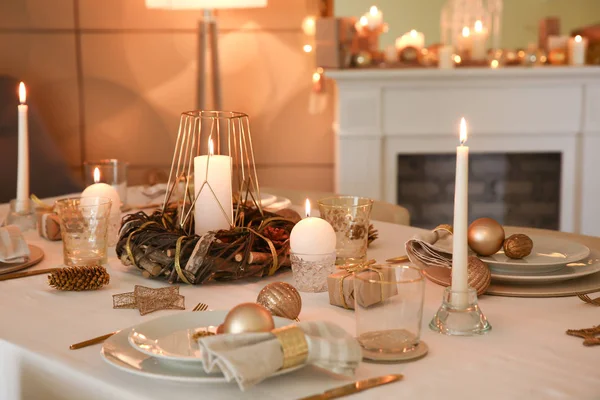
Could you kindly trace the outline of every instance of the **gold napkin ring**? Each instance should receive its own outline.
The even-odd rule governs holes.
[[[271,331],[277,338],[281,346],[283,354],[283,365],[280,369],[287,369],[304,363],[308,357],[308,345],[303,330],[293,325],[283,327],[275,329]]]

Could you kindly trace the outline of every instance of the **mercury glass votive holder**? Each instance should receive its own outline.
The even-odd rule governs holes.
[[[321,217],[331,224],[336,234],[336,249],[337,255],[336,264],[342,265],[359,264],[366,261],[367,256],[368,234],[370,222],[370,216],[373,204],[373,200],[368,198],[351,196],[334,196],[318,200],[319,208]]]
[[[111,206],[111,200],[103,197],[78,197],[58,200],[55,204],[55,208],[59,217],[63,244],[64,263],[69,266],[80,266],[106,264],[107,260],[108,230]]]
[[[335,271],[336,252],[324,254],[305,254],[290,252],[291,264],[295,285],[298,290],[304,292],[322,292],[327,291],[327,277]]]

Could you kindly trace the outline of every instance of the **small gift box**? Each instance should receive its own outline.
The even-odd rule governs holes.
[[[38,228],[38,232],[40,236],[46,239],[54,241],[61,240],[61,231],[59,218],[57,214],[53,212],[49,211],[38,212],[38,222],[37,224]]]
[[[328,276],[327,280],[330,304],[348,309],[355,309],[355,299],[361,307],[368,307],[381,302],[397,293],[397,287],[394,285],[368,285],[368,290],[363,289],[362,280],[357,283],[355,292],[355,274],[360,276],[363,280],[391,281],[394,277],[389,275],[394,272],[389,269],[378,269],[377,266],[361,266],[347,268]]]

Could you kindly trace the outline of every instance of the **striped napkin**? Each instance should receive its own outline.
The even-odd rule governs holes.
[[[16,225],[9,225],[4,227],[0,228],[0,263],[21,263],[25,261],[30,254],[30,251],[28,246],[24,239],[20,230]]]
[[[245,333],[243,334],[226,334],[204,337],[199,340],[204,368],[207,373],[221,372],[229,382],[235,379],[242,391],[264,380],[280,370],[283,364],[283,356],[281,346],[277,338],[272,333]],[[349,376],[353,375],[362,358],[361,348],[356,340],[343,329],[334,324],[321,321],[307,321],[296,325],[304,331],[308,347],[308,357],[305,363],[314,365],[335,373]]]

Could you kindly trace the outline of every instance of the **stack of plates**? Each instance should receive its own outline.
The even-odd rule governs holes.
[[[116,368],[134,374],[159,379],[183,382],[226,382],[225,376],[218,374],[208,374],[204,371],[197,342],[192,336],[200,330],[214,331],[225,319],[227,311],[207,311],[205,312],[185,312],[155,319],[120,331],[105,341],[101,350],[101,354],[105,361]],[[275,327],[289,325],[292,321],[274,316]],[[279,371],[275,376],[295,371],[303,366]]]
[[[501,251],[489,257],[480,257],[491,269],[492,283],[487,292],[489,294],[532,297],[563,296],[600,290],[600,274],[595,275],[593,279],[588,276],[600,272],[600,251],[592,250],[577,242],[545,236],[530,235],[534,244],[531,255],[519,260],[510,259]],[[423,271],[430,280],[443,285],[449,285],[450,279],[450,269],[432,267]],[[579,279],[587,276],[586,280]]]

